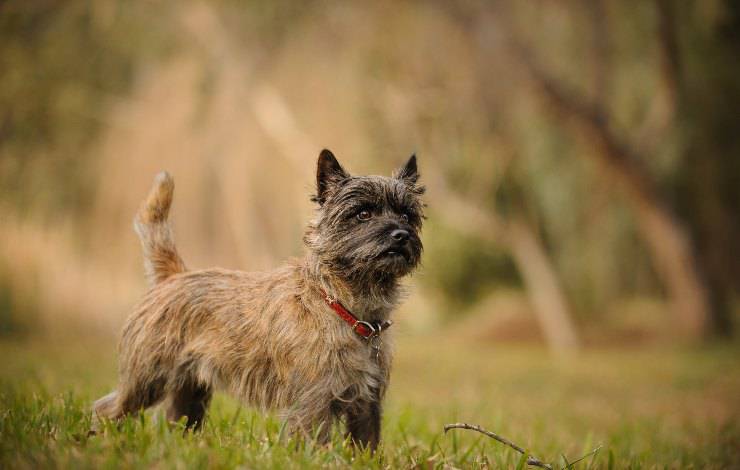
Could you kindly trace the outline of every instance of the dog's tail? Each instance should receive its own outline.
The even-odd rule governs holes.
[[[143,248],[146,273],[151,285],[155,285],[178,273],[184,272],[186,268],[176,249],[168,217],[174,190],[174,182],[172,178],[167,172],[163,171],[156,176],[152,189],[140,208],[134,220],[134,228],[140,239]]]

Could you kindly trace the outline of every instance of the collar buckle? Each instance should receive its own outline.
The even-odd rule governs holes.
[[[352,327],[353,331],[364,338],[368,340],[376,336],[380,333],[380,329],[375,327],[369,322],[358,320]],[[367,335],[362,332],[357,328],[364,327],[369,332]]]
[[[357,335],[367,340],[371,340],[375,338],[379,339],[380,333],[392,325],[393,322],[391,320],[371,322],[360,320],[344,307],[338,300],[321,289],[322,296],[329,307],[336,312],[339,317],[346,322]]]

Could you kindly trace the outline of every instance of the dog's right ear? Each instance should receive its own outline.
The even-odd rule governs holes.
[[[350,176],[341,166],[332,152],[327,149],[323,149],[319,155],[317,169],[317,194],[312,200],[322,206],[326,199],[327,192]]]

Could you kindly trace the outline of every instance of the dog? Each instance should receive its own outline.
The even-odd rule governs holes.
[[[115,421],[164,401],[168,420],[186,419],[186,429],[200,429],[214,390],[223,390],[245,403],[263,409],[278,409],[292,433],[328,441],[332,424],[343,420],[352,443],[375,450],[380,440],[382,402],[388,383],[392,357],[392,341],[387,330],[402,293],[400,281],[419,265],[423,249],[420,236],[425,209],[415,154],[392,176],[352,176],[344,170],[330,150],[324,150],[319,155],[317,169],[316,214],[305,232],[306,255],[272,271],[260,273],[219,269],[187,270],[175,246],[168,218],[174,190],[173,179],[165,172],[160,173],[133,222],[143,248],[146,271],[151,287],[125,323],[119,345],[119,383],[117,389],[94,403],[94,414]]]

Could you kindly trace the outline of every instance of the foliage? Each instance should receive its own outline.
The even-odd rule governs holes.
[[[574,5],[491,4],[487,2],[367,3],[199,1],[142,3],[117,0],[53,2],[13,1],[0,5],[0,217],[14,221],[7,230],[30,231],[54,252],[83,251],[101,267],[74,260],[68,266],[79,277],[99,268],[106,284],[132,257],[129,220],[153,173],[167,167],[186,191],[178,192],[176,206],[187,207],[187,243],[202,250],[194,259],[264,268],[300,251],[300,234],[307,219],[313,160],[321,147],[337,148],[342,162],[359,171],[383,172],[417,150],[430,201],[426,266],[420,285],[443,303],[441,311],[470,306],[498,286],[516,286],[531,295],[538,288],[521,284],[521,270],[502,238],[484,239],[446,221],[433,173],[443,176],[454,192],[468,194],[473,205],[505,222],[515,216],[528,224],[543,246],[546,260],[575,318],[595,324],[614,302],[675,296],[649,247],[661,244],[650,242],[622,183],[593,161],[597,150],[569,126],[571,119],[551,113],[522,71],[522,61],[506,46],[510,42],[525,44],[558,84],[605,111],[603,118],[622,144],[639,150],[638,162],[659,206],[676,216],[690,241],[698,278],[707,280],[718,327],[730,332],[738,286],[737,263],[728,263],[737,235],[738,142],[734,116],[738,101],[736,61],[732,60],[740,15],[732,2],[591,2],[584,8]],[[5,291],[34,278],[50,256],[31,247],[38,259],[3,262]],[[674,61],[663,59],[660,6],[672,6]],[[112,310],[110,306],[93,310],[85,300],[74,300],[68,309],[83,318]],[[43,276],[43,291],[63,290],[52,276]],[[34,227],[15,227],[30,218]],[[40,301],[40,318],[50,308]]]
[[[89,206],[91,192],[96,188],[90,182],[91,158],[87,151],[100,129],[106,127],[106,108],[125,95],[139,70],[148,61],[161,56],[171,42],[168,37],[167,9],[154,6],[144,9],[126,2],[106,0],[98,2],[4,2],[0,7],[0,68],[4,71],[0,76],[0,180],[4,196],[24,208],[49,212],[64,211],[76,212]]]

